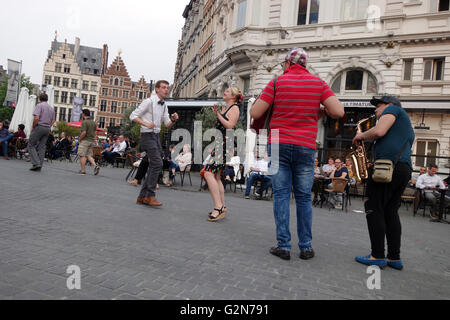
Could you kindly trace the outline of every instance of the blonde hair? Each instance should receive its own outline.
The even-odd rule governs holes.
[[[236,97],[236,102],[237,104],[241,104],[243,101],[243,95],[240,89],[236,87],[232,87],[230,88],[233,95],[234,96]]]

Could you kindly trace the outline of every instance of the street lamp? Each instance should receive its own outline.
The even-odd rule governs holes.
[[[430,127],[428,126],[426,126],[425,122],[424,124],[424,119],[425,109],[423,109],[422,118],[422,122],[418,125],[420,126],[415,126],[414,129],[419,130],[430,130]]]

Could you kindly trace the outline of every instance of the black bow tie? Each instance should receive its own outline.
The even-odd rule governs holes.
[[[164,105],[165,101],[159,101],[158,104],[160,105]]]

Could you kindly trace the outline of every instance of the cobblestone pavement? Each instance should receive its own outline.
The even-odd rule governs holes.
[[[366,267],[353,261],[355,256],[368,254],[370,246],[364,213],[352,211],[362,209],[362,201],[354,200],[348,212],[314,208],[313,241],[316,257],[308,261],[299,260],[298,247],[294,245],[291,261],[283,261],[269,254],[268,249],[276,244],[271,202],[242,199],[242,193],[227,193],[229,216],[220,223],[207,223],[206,216],[212,207],[208,192],[198,192],[199,179],[194,177],[194,186],[172,190],[162,188],[157,197],[164,203],[164,208],[156,209],[135,205],[138,189],[125,184],[126,169],[102,168],[99,176],[94,177],[90,167],[87,176],[77,175],[79,165],[59,162],[46,163],[41,173],[30,172],[28,163],[15,160],[10,161],[0,160],[0,299],[261,299],[450,299],[449,225],[430,223],[429,219],[413,215],[402,207],[403,238],[402,255],[406,268],[402,271],[386,269],[381,271],[381,290],[368,290]],[[81,290],[68,290],[66,284],[68,276],[66,272],[69,265],[78,265],[81,270]],[[293,244],[297,243],[296,220],[292,218]]]

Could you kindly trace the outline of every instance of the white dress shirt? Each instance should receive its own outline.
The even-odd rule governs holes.
[[[157,126],[153,129],[150,129],[144,126],[141,126],[141,133],[147,133],[151,132],[158,133],[161,131],[161,124],[163,121],[167,127],[171,121],[169,116],[167,104],[166,105],[165,101],[163,105],[157,104],[160,100],[158,96],[156,95],[150,98],[145,100],[140,104],[138,108],[133,111],[130,116],[130,120],[133,121],[138,117],[144,121],[149,123],[153,123]]]
[[[263,159],[256,161],[256,168],[261,170],[261,174],[267,174],[269,170],[268,167],[269,162],[264,159]]]
[[[125,141],[122,142],[120,142],[119,145],[115,145],[114,149],[111,151],[114,153],[119,153],[122,157],[127,147],[127,145]]]
[[[416,187],[420,189],[424,189],[426,187],[435,187],[439,186],[440,189],[445,189],[445,186],[442,179],[437,175],[430,176],[428,173],[422,175],[418,178],[416,183]],[[432,190],[423,190],[426,192],[432,192]]]

